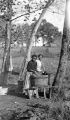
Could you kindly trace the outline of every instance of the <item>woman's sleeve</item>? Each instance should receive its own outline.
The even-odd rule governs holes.
[[[45,67],[43,61],[42,63],[42,67],[41,65],[42,71],[45,71]]]

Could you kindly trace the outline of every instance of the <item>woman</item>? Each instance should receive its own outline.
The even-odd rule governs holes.
[[[45,69],[44,65],[42,61],[43,56],[44,55],[40,54],[39,53],[38,58],[36,61],[37,63],[37,71],[42,74],[45,70]]]
[[[37,76],[37,61],[36,63],[37,56],[36,55],[32,55],[31,59],[28,63],[27,68],[27,74],[25,82],[25,86],[24,89],[28,91],[29,96],[30,100],[32,96],[35,92],[37,98],[39,98],[38,91],[38,89],[32,90],[34,86],[35,88],[35,80]]]
[[[32,85],[33,87],[33,82],[29,80],[32,79],[30,78],[35,76],[35,74],[36,70],[37,72],[37,61],[36,63],[37,56],[36,55],[32,55],[31,60],[28,62],[27,67],[27,73],[25,82],[25,86],[24,89],[29,89]]]

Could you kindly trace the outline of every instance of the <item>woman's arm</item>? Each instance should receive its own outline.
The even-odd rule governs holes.
[[[43,73],[45,71],[45,67],[43,61],[41,67]]]

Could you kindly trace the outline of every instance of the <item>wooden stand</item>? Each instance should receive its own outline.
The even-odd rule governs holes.
[[[33,92],[36,91],[36,97],[39,98],[38,91],[39,87],[41,89],[43,89],[44,95],[45,100],[46,98],[46,89],[48,88],[49,90],[50,82],[50,75],[41,75],[41,76],[36,78],[35,81],[35,87],[31,88],[32,89],[28,91],[29,97],[31,100],[31,96],[35,93]]]

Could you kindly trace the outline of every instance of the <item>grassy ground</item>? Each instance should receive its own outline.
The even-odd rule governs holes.
[[[45,99],[47,100],[43,99],[34,99],[34,98],[31,100],[24,98],[23,99],[19,97],[13,96],[0,96],[0,119],[3,120],[70,120],[70,102],[68,101],[64,102],[66,101],[59,101],[55,102],[51,100]]]

